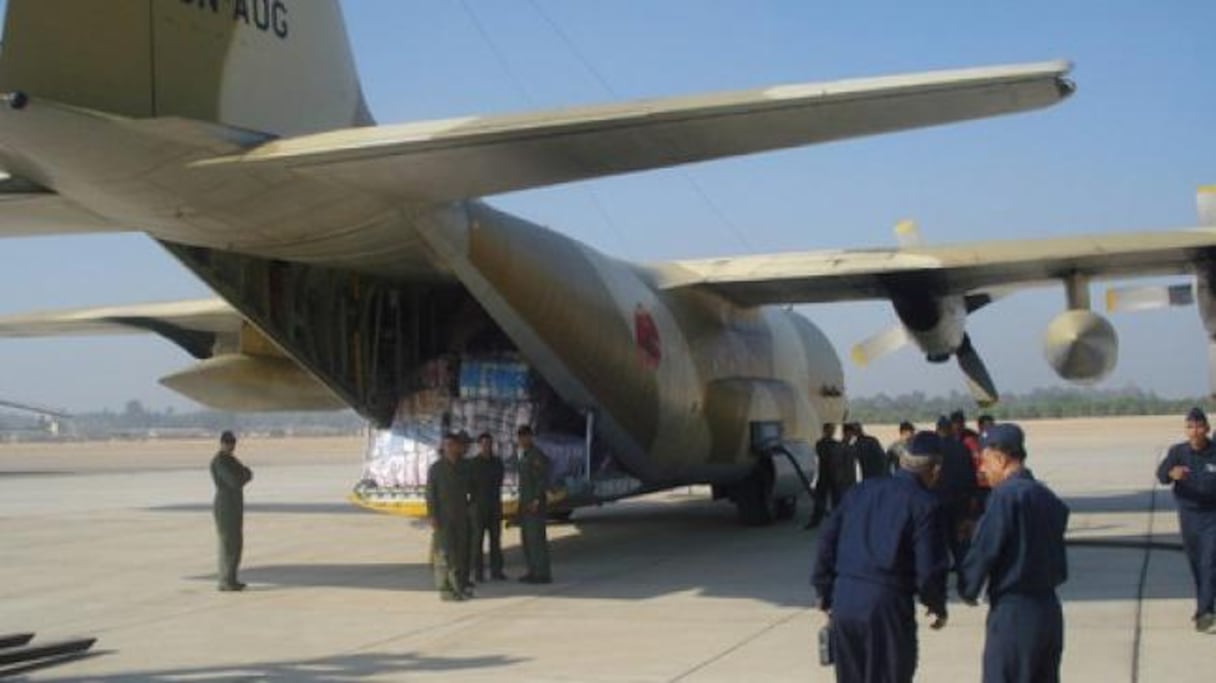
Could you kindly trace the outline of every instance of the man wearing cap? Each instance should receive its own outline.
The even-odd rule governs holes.
[[[961,410],[956,410],[950,414],[951,429],[955,439],[965,448],[972,458],[973,470],[973,475],[976,479],[975,502],[975,512],[977,516],[982,512],[991,489],[991,485],[987,482],[980,466],[981,452],[979,434],[967,427],[965,413]]]
[[[951,420],[941,415],[936,424],[936,432],[941,440],[942,460],[941,474],[934,491],[941,503],[952,569],[956,572],[961,572],[962,562],[968,548],[977,508],[976,499],[977,483],[975,470],[971,455],[962,443],[955,437]]]
[[[835,423],[823,423],[821,437],[815,444],[817,459],[817,477],[813,492],[814,504],[812,515],[805,528],[815,528],[822,520],[829,510],[835,510],[839,505],[846,491],[856,483],[856,472],[855,467],[843,445],[835,439]]]
[[[1172,446],[1157,470],[1157,478],[1163,484],[1172,484],[1177,507],[1181,534],[1196,590],[1197,607],[1193,618],[1196,631],[1216,633],[1216,523],[1216,447],[1209,438],[1209,425],[1205,413],[1195,406],[1187,414],[1185,424],[1186,441]]]
[[[489,536],[490,576],[500,580],[507,578],[503,572],[503,557],[501,545],[502,511],[502,489],[504,477],[504,463],[494,452],[493,436],[486,431],[478,437],[478,455],[469,461],[469,469],[472,504],[472,563],[478,583],[485,581],[485,564],[484,551],[485,537]]]
[[[210,464],[210,472],[216,489],[213,504],[213,512],[219,541],[218,566],[218,590],[226,592],[243,590],[247,585],[236,579],[243,547],[243,488],[252,478],[252,471],[239,461],[234,454],[237,441],[232,431],[224,431],[220,438],[220,447]]]
[[[980,518],[962,568],[961,598],[973,606],[986,583],[989,606],[983,662],[983,681],[988,682],[1058,682],[1064,637],[1063,615],[1055,589],[1067,579],[1067,561],[1064,537],[1069,515],[1068,507],[1024,467],[1026,455],[1023,432],[1016,424],[1004,423],[991,427],[981,440],[982,466],[992,488],[987,507]]]
[[[939,629],[946,624],[946,577],[948,565],[938,502],[930,491],[940,472],[940,440],[934,433],[916,433],[900,457],[901,469],[892,476],[871,478],[853,487],[827,522],[821,536],[812,581],[819,596],[819,607],[829,614],[837,681],[853,683],[875,681],[911,682],[917,666],[917,631],[914,600],[916,596],[934,618],[930,628]]]
[[[876,438],[865,433],[860,422],[852,422],[847,425],[848,429],[846,433],[846,446],[852,450],[853,456],[860,468],[863,480],[890,474],[887,464],[886,454],[881,444]]]
[[[534,443],[532,429],[525,424],[517,429],[517,438],[520,451],[518,504],[522,546],[527,566],[527,573],[518,580],[525,583],[551,583],[549,555],[546,535],[547,513],[547,492],[551,465],[550,460]]]
[[[442,457],[430,466],[427,477],[426,491],[428,520],[432,530],[432,543],[431,548],[435,585],[443,600],[463,600],[473,596],[469,580],[469,554],[471,546],[468,471],[460,456],[466,447],[459,433],[449,433],[444,436],[442,444]]]

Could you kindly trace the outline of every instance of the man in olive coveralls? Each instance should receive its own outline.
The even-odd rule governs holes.
[[[475,572],[476,582],[485,581],[484,537],[489,535],[490,574],[492,578],[500,580],[507,578],[503,572],[503,557],[501,543],[502,515],[502,489],[504,477],[504,463],[494,453],[493,437],[487,432],[478,437],[479,454],[468,462],[472,497],[472,562]]]
[[[518,505],[522,544],[528,571],[519,581],[527,583],[551,583],[549,556],[546,535],[547,511],[546,493],[551,465],[548,457],[534,445],[532,429],[526,425],[518,427],[517,434],[520,452]]]
[[[230,431],[224,431],[220,439],[220,447],[210,464],[210,472],[216,488],[213,510],[219,540],[218,567],[219,591],[242,591],[247,586],[236,578],[242,552],[243,540],[243,488],[252,478],[252,472],[235,457],[236,436]]]
[[[465,447],[459,435],[451,433],[444,436],[442,444],[442,457],[429,467],[427,479],[427,512],[432,532],[432,557],[435,585],[444,601],[463,600],[472,597],[472,588],[468,585],[469,569],[469,554],[471,545],[468,472],[462,456]]]

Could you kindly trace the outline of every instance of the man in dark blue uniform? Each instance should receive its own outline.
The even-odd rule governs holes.
[[[981,465],[993,488],[984,513],[980,518],[962,567],[962,599],[973,606],[986,583],[990,606],[983,660],[983,682],[1049,683],[1058,681],[1064,637],[1063,614],[1055,589],[1067,579],[1067,562],[1064,536],[1070,510],[1023,465],[1026,457],[1023,432],[1016,424],[1004,423],[991,427],[981,440]]]
[[[946,624],[946,576],[948,565],[938,501],[929,490],[938,477],[940,465],[940,440],[933,433],[922,432],[912,438],[901,457],[901,469],[890,477],[873,477],[852,488],[823,528],[812,582],[820,597],[819,607],[830,614],[837,682],[911,682],[917,665],[917,643],[914,599],[916,595],[934,617],[931,628],[938,629]]]
[[[1197,605],[1193,620],[1197,631],[1216,633],[1216,499],[1216,446],[1209,438],[1209,426],[1205,413],[1196,406],[1186,416],[1185,428],[1187,441],[1172,446],[1157,470],[1157,478],[1163,484],[1172,484],[1177,505],[1183,545],[1188,559],[1196,589]]]
[[[865,433],[861,422],[853,422],[846,425],[851,438],[846,435],[846,442],[853,450],[855,459],[860,467],[863,480],[875,477],[886,476],[891,473],[885,451],[877,439]]]
[[[961,584],[961,566],[968,549],[977,509],[977,481],[971,454],[961,442],[953,436],[952,422],[943,415],[936,424],[937,434],[941,440],[942,458],[941,474],[934,491],[941,503],[952,569],[957,573]]]
[[[843,444],[835,439],[835,425],[831,423],[824,423],[821,437],[815,444],[817,459],[817,478],[813,491],[814,507],[812,515],[805,528],[815,528],[822,520],[829,510],[834,511],[840,504],[846,491],[856,483],[856,468],[848,450],[844,448]]]

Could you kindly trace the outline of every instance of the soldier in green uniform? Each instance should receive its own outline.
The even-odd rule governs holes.
[[[243,488],[252,478],[252,472],[235,457],[236,436],[230,431],[223,431],[220,440],[220,447],[210,464],[210,472],[216,488],[213,510],[219,541],[218,575],[220,591],[241,591],[247,586],[236,578],[243,546]]]
[[[469,527],[470,521],[468,474],[462,456],[465,447],[458,435],[449,433],[443,439],[441,458],[429,467],[427,479],[427,512],[432,532],[432,558],[436,588],[443,600],[462,600],[472,597],[472,590],[468,583],[470,539]]]
[[[492,435],[487,432],[480,435],[477,440],[479,451],[477,456],[468,461],[472,499],[472,562],[477,583],[485,581],[484,538],[488,533],[489,539],[490,572],[492,578],[501,580],[507,578],[503,572],[503,558],[501,544],[502,514],[502,502],[501,498],[504,475],[504,463],[495,455]]]
[[[523,550],[528,570],[519,580],[526,583],[551,583],[549,556],[546,535],[547,511],[546,491],[549,483],[550,460],[533,442],[533,433],[529,426],[525,425],[518,428],[517,433],[520,452],[519,477],[519,520]]]

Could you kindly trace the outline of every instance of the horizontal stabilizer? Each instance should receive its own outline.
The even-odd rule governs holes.
[[[220,298],[199,300],[101,307],[58,311],[48,311],[0,317],[0,337],[36,337],[143,333],[154,333],[176,344],[195,358],[202,359],[211,357],[217,348],[235,348],[245,322],[239,313]]]
[[[194,331],[235,334],[239,332],[243,320],[239,313],[220,298],[198,300],[100,307],[55,311],[48,311],[0,317],[0,337],[34,337],[80,335],[119,334],[153,331],[147,321],[156,321]]]
[[[212,409],[235,412],[340,410],[348,406],[322,383],[292,360],[242,354],[223,354],[202,361],[192,366],[161,378],[160,383],[166,387]]]
[[[291,168],[398,199],[435,202],[456,200],[641,170],[993,116],[1050,106],[1071,94],[1074,86],[1064,78],[1071,65],[1061,62],[957,70],[773,87],[763,89],[565,109],[532,114],[474,117],[398,125],[348,129],[269,142],[244,153],[198,161],[196,165],[269,165]]]
[[[126,230],[78,206],[54,193],[30,185],[23,180],[6,176],[0,173],[0,237],[9,237],[98,232],[114,232]]]

